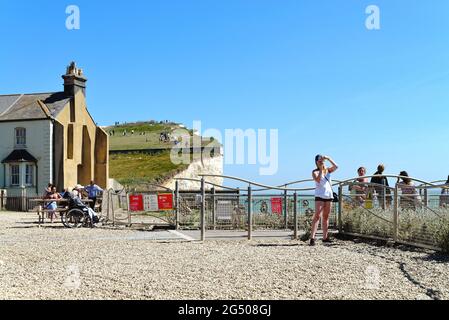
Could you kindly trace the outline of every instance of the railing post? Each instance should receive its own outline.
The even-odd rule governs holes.
[[[294,214],[294,240],[298,240],[298,195],[296,191],[294,194]]]
[[[338,215],[338,232],[341,233],[343,232],[342,212],[343,210],[343,186],[341,185],[339,185],[338,192],[339,192]]]
[[[213,230],[216,230],[216,199],[215,201],[216,191],[214,186],[212,189],[211,195],[212,199],[212,208],[213,226]]]
[[[252,191],[251,184],[248,188],[248,211],[248,240],[252,240],[252,218],[253,220],[252,213]]]
[[[205,181],[204,176],[201,180],[201,218],[200,216],[201,224],[201,241],[205,241],[206,223],[205,219],[206,215],[206,202],[205,185]]]
[[[423,206],[424,204],[424,209],[427,209],[428,205],[429,205],[428,190],[426,187],[424,190],[424,201]]]
[[[180,206],[179,208],[180,201],[179,196],[179,181],[176,181],[175,184],[175,208],[176,206],[175,217],[176,221],[175,222],[175,230],[178,230],[179,228]]]
[[[394,208],[393,227],[393,238],[394,242],[397,242],[398,240],[399,226],[399,189],[398,185],[395,186],[394,195]]]
[[[286,191],[284,191],[284,210],[285,226],[286,231],[288,228],[288,192]],[[286,185],[285,187],[287,187]]]
[[[132,219],[131,214],[130,199],[130,197],[129,199],[130,195],[129,193],[127,196],[127,200],[128,216],[128,226],[131,227],[131,226]]]

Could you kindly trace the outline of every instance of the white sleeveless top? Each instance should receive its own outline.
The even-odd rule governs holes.
[[[329,172],[326,176],[322,175],[321,174],[321,178],[320,183],[316,182],[315,197],[318,197],[324,199],[333,199],[333,195],[331,175]]]

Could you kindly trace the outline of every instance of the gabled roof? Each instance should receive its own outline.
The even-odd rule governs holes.
[[[0,122],[5,121],[13,121],[34,120],[55,118],[70,101],[71,98],[63,92],[58,92],[54,93],[23,94],[9,95],[0,95]]]
[[[2,161],[2,163],[21,162],[32,162],[37,163],[37,159],[30,154],[27,150],[14,150],[11,154]]]

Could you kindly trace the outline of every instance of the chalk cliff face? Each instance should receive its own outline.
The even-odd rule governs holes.
[[[223,156],[219,156],[211,157],[205,157],[202,161],[200,160],[193,162],[188,168],[188,169],[178,174],[174,178],[167,182],[164,186],[173,190],[175,189],[175,183],[177,178],[181,178],[202,179],[197,174],[210,174],[223,175],[223,171],[224,161]],[[179,188],[182,190],[199,190],[201,184],[198,182],[189,181],[185,180],[179,180]],[[208,177],[206,180],[221,186],[223,183],[223,178]],[[206,184],[206,189],[210,190],[212,186]]]

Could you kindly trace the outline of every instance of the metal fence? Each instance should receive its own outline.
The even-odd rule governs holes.
[[[443,246],[447,233],[449,221],[449,207],[447,203],[447,195],[440,194],[443,187],[425,183],[417,186],[413,183],[407,185],[400,183],[393,187],[380,186],[372,183],[362,183],[353,181],[340,184],[341,203],[339,215],[339,231],[343,234],[348,234],[388,240],[394,242],[435,249]]]

